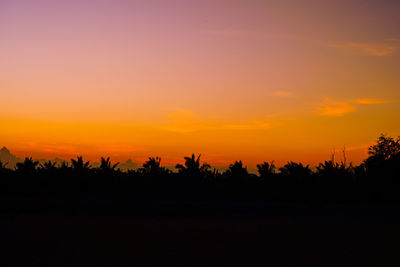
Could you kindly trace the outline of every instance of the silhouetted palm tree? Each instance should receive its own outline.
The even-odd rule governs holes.
[[[49,160],[42,164],[40,164],[40,169],[43,171],[52,171],[57,169],[56,164],[58,163],[54,162],[53,162]]]
[[[280,168],[280,171],[283,175],[288,176],[299,177],[303,177],[310,176],[311,174],[311,170],[309,167],[309,165],[305,165],[305,166],[301,163],[292,162],[288,162],[287,164]]]
[[[269,162],[271,163],[265,162],[261,164],[257,164],[258,174],[259,172],[260,177],[265,178],[273,176],[275,173],[276,166],[274,165],[274,161]]]
[[[112,164],[109,157],[106,159],[102,157],[101,156],[100,168],[99,166],[100,171],[104,174],[108,174],[112,173],[116,171],[115,169],[119,164],[119,162],[115,164]]]
[[[146,175],[153,176],[151,177],[156,177],[162,175],[168,174],[169,172],[167,168],[161,167],[161,158],[159,157],[149,157],[147,161],[144,163],[142,168],[140,168],[140,172]]]
[[[225,174],[231,177],[236,178],[244,178],[248,176],[247,166],[243,166],[243,165],[242,161],[235,161],[234,163],[230,165],[228,169],[226,170]]]
[[[340,168],[338,163],[333,162],[335,161],[329,160],[331,161],[326,161],[323,163],[321,163],[316,167],[319,174],[323,174],[336,173],[339,168]]]
[[[62,173],[65,173],[69,171],[70,169],[71,171],[71,167],[70,167],[68,162],[67,161],[63,161],[60,166],[59,168]]]
[[[75,170],[79,170],[90,169],[91,165],[90,166],[90,161],[84,162],[82,156],[78,156],[76,160],[75,159],[71,159],[71,164],[73,169]]]
[[[205,163],[201,165],[200,162],[201,153],[196,159],[194,154],[192,154],[191,157],[184,157],[185,161],[185,165],[179,164],[177,164],[176,167],[178,169],[179,173],[190,176],[201,176],[202,174],[206,174],[206,173],[211,167],[209,164]]]
[[[350,177],[354,172],[355,171],[351,164],[347,167],[343,161],[341,164],[336,163],[331,160],[332,161],[325,161],[324,163],[320,163],[316,168],[317,170],[316,174],[321,177],[329,178],[335,180],[330,182],[340,182],[339,180],[345,181],[349,182]]]
[[[26,157],[24,161],[16,164],[16,171],[26,174],[33,174],[36,170],[37,167],[39,163],[38,161],[34,161],[31,157],[29,158]]]

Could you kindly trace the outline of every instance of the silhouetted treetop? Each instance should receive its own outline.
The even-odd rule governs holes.
[[[82,156],[78,156],[76,160],[75,159],[71,159],[71,163],[73,170],[77,171],[86,170],[90,169],[91,168],[90,161],[84,162],[83,158]]]
[[[30,158],[26,157],[24,161],[22,163],[20,162],[16,164],[16,170],[19,172],[28,174],[33,173],[35,172],[37,167],[39,164],[39,162],[38,161],[34,161],[31,156]]]
[[[301,177],[309,176],[311,174],[311,170],[309,167],[309,165],[303,165],[302,163],[298,163],[294,162],[290,161],[292,162],[288,162],[287,164],[280,168],[280,172],[284,175],[286,176]]]
[[[176,167],[181,174],[191,175],[198,176],[208,171],[211,167],[209,164],[205,163],[201,165],[200,160],[201,154],[196,158],[194,154],[192,154],[191,157],[184,157],[185,161],[185,165],[179,164],[177,164]]]
[[[247,176],[248,174],[247,167],[243,165],[242,161],[235,161],[234,163],[229,166],[225,173],[225,174],[234,178],[243,178]]]
[[[271,163],[265,162],[261,164],[257,164],[257,169],[260,176],[260,177],[264,178],[273,176],[275,173],[276,165],[275,167],[274,161],[269,162]]]
[[[100,165],[99,169],[105,174],[114,172],[116,167],[119,165],[119,161],[118,163],[112,164],[110,159],[108,156],[106,160],[105,158],[101,157]]]
[[[156,176],[165,175],[169,173],[169,170],[164,167],[161,166],[161,158],[159,157],[149,157],[147,161],[143,164],[143,166],[139,171],[143,174],[150,176]]]
[[[392,138],[393,137],[388,137],[382,134],[378,139],[376,144],[369,147],[369,152],[370,157],[379,158],[386,160],[398,155],[400,152],[400,136],[396,139]]]
[[[42,164],[40,164],[40,169],[45,170],[43,171],[48,171],[57,169],[56,165],[58,164],[55,162],[53,162],[49,160]]]

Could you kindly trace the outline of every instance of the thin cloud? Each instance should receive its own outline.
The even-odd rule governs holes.
[[[351,151],[366,150],[364,151],[368,150],[368,147],[374,144],[372,143],[366,143],[368,144],[354,146],[346,147],[345,150],[347,151]]]
[[[362,99],[358,99],[354,100],[354,103],[358,104],[367,105],[376,105],[389,103],[389,101],[387,100],[382,99],[368,98],[360,98]]]
[[[379,57],[390,56],[396,53],[398,49],[398,46],[396,45],[385,43],[371,43],[351,42],[347,42],[349,43],[331,44],[328,46],[339,49],[350,52],[354,52],[365,55]]]
[[[339,117],[344,115],[348,113],[354,112],[357,108],[355,106],[348,102],[342,101],[334,101],[327,99],[326,99],[318,106],[318,111],[321,116],[326,116]]]
[[[294,97],[294,94],[292,92],[286,91],[277,91],[273,94],[276,96],[281,97]]]
[[[329,116],[336,117],[343,116],[346,114],[351,113],[356,111],[358,105],[377,105],[389,103],[389,101],[383,99],[373,98],[362,98],[353,100],[345,101],[337,101],[327,98],[321,102],[323,103],[319,103],[317,108],[318,112],[321,116]]]

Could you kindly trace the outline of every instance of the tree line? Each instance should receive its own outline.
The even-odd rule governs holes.
[[[265,162],[257,165],[258,174],[251,174],[241,161],[234,162],[224,171],[213,169],[209,164],[200,162],[202,157],[193,155],[184,158],[184,164],[177,164],[175,172],[163,166],[159,157],[151,157],[139,168],[122,172],[118,167],[118,163],[112,163],[109,158],[101,158],[100,165],[94,168],[80,156],[70,161],[60,164],[50,161],[41,164],[31,158],[27,158],[22,162],[17,163],[15,169],[8,169],[5,163],[0,162],[0,190],[3,195],[27,195],[76,197],[91,196],[123,196],[176,197],[211,199],[220,198],[258,200],[299,201],[395,201],[400,200],[400,139],[382,135],[377,140],[375,144],[369,147],[369,156],[358,166],[347,164],[345,160],[339,163],[332,159],[319,164],[314,170],[308,165],[296,162],[289,162],[279,169],[273,162]]]

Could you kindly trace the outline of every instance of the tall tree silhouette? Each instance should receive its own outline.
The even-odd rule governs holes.
[[[388,137],[382,134],[378,139],[376,144],[369,147],[368,155],[369,154],[370,155],[368,159],[370,160],[380,158],[378,159],[389,160],[392,158],[397,156],[400,152],[400,138],[399,136],[396,140],[392,137]]]
[[[382,178],[385,182],[400,183],[400,179],[398,179],[400,171],[400,136],[396,139],[382,135],[378,139],[376,144],[369,147],[369,156],[360,167],[363,167],[369,179],[372,177],[377,177],[382,176]]]

